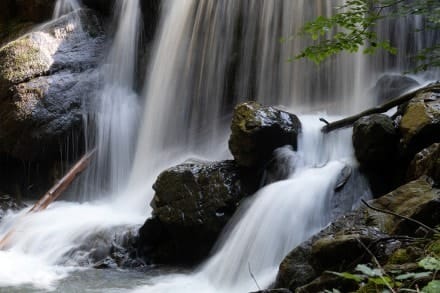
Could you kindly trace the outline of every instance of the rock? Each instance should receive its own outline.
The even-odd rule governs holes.
[[[355,154],[360,166],[360,169],[368,179],[372,192],[375,197],[380,196],[392,190],[400,185],[404,176],[403,171],[406,166],[402,167],[404,160],[400,158],[399,143],[399,135],[392,119],[383,114],[374,114],[372,115],[363,117],[356,121],[353,128],[353,134],[352,138]]]
[[[392,164],[396,158],[398,139],[399,141],[397,130],[394,125],[393,120],[386,115],[382,114],[375,114],[363,117],[356,121],[353,128],[353,135],[352,139],[356,157],[362,167],[369,169],[380,169],[385,165]]]
[[[428,177],[421,177],[421,178],[408,183],[385,195],[371,202],[371,206],[381,209],[388,210],[403,216],[417,220],[429,226],[434,227],[440,224],[440,190],[433,188],[432,183]],[[370,216],[370,220],[374,222],[377,227],[384,232],[389,234],[408,235],[415,235],[418,225],[407,220],[391,215],[379,212],[369,210]]]
[[[72,13],[45,25],[13,42],[8,44],[0,49],[0,114],[3,118],[0,122],[0,152],[22,160],[32,160],[43,159],[47,156],[59,151],[64,138],[81,129],[83,110],[82,105],[92,98],[99,84],[97,74],[94,70],[100,62],[105,40],[101,23],[91,10],[82,10],[77,13]],[[78,19],[82,22],[82,30],[79,26]]]
[[[414,158],[411,162],[408,169],[407,174],[407,180],[409,181],[417,179],[423,175],[427,175],[433,179],[437,185],[440,185],[440,143],[435,143],[416,154]]]
[[[440,102],[439,93],[433,92],[422,92],[409,102],[401,119],[399,128],[402,135],[402,142],[407,153],[411,156],[432,144],[440,141]]]
[[[420,85],[416,80],[410,77],[402,75],[392,74],[386,74],[379,78],[372,90],[372,95],[376,97],[379,105],[385,102],[390,99],[395,98],[409,90],[416,87]]]
[[[301,129],[301,125],[299,119],[293,114],[271,107],[263,106],[255,102],[245,102],[237,106],[234,110],[233,118],[231,126],[232,133],[229,139],[229,148],[238,165],[244,167],[254,167],[261,166],[267,162],[276,148],[286,145],[291,145],[295,150],[297,146],[297,137]]]
[[[17,211],[26,207],[26,205],[14,198],[7,194],[1,194],[0,192],[0,219],[2,218],[5,213],[9,210]]]
[[[245,173],[232,161],[224,161],[213,163],[185,163],[169,169],[159,175],[153,187],[156,193],[151,204],[153,208],[153,218],[148,219],[140,231],[138,246],[142,255],[157,263],[175,263],[188,264],[197,262],[207,255],[223,228],[235,211],[242,199],[255,191],[259,180]]]
[[[86,266],[92,266],[98,269],[117,268],[115,267],[126,268],[136,268],[144,266],[144,263],[137,259],[134,244],[137,234],[138,226],[118,226],[110,228],[98,229],[95,231],[88,231],[85,235],[81,235],[76,241],[79,245],[71,249],[68,253],[69,257],[66,261],[71,265],[73,261],[75,265]]]

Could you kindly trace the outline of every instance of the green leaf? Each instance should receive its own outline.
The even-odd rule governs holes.
[[[355,269],[355,270],[360,272],[370,277],[383,276],[383,274],[381,270],[379,269],[373,269],[369,267],[366,265],[362,264],[358,264]]]
[[[369,278],[369,282],[370,281],[377,285],[381,285],[385,286],[389,285],[393,283],[391,279],[389,277],[385,276],[386,277],[379,277]]]
[[[434,280],[430,282],[422,289],[422,292],[427,293],[436,293],[440,292],[440,280]]]
[[[347,272],[342,272],[342,273],[330,271],[327,272],[335,275],[346,279],[353,280],[358,283],[360,283],[365,277],[361,275],[352,274]]]
[[[428,256],[418,262],[418,265],[423,268],[429,270],[440,270],[440,259],[434,257]]]
[[[431,272],[422,272],[418,273],[408,273],[396,276],[395,279],[398,280],[415,279],[417,279],[427,277],[431,275]]]

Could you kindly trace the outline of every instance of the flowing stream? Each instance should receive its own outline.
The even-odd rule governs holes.
[[[0,224],[0,235],[4,235],[13,225],[15,230],[6,250],[0,251],[0,291],[15,292],[123,292],[133,290],[137,292],[245,292],[258,289],[249,274],[250,269],[262,287],[268,286],[274,279],[279,263],[291,249],[328,224],[335,183],[343,167],[347,165],[355,166],[352,151],[350,129],[323,136],[319,116],[333,120],[373,104],[375,100],[368,97],[367,90],[384,71],[406,71],[409,66],[402,55],[392,58],[383,56],[369,57],[359,54],[343,54],[317,67],[307,61],[287,62],[290,56],[308,44],[302,39],[286,40],[306,21],[318,15],[331,15],[333,6],[344,1],[274,0],[249,1],[245,0],[164,0],[151,56],[147,69],[147,75],[140,95],[134,89],[138,63],[136,59],[139,38],[140,10],[138,0],[117,0],[115,7],[116,26],[112,43],[100,72],[104,86],[96,101],[93,122],[87,125],[87,147],[98,146],[97,160],[88,170],[76,192],[83,203],[56,202],[45,212],[23,217],[26,210],[7,214]],[[153,271],[146,273],[118,270],[97,270],[90,268],[91,251],[81,247],[95,235],[101,233],[111,238],[118,228],[135,229],[150,215],[149,204],[153,195],[151,187],[158,173],[165,168],[193,157],[215,160],[228,158],[227,141],[233,105],[244,100],[256,100],[262,103],[283,105],[291,112],[299,115],[303,128],[297,153],[286,147],[275,151],[281,161],[291,162],[282,167],[291,170],[289,178],[265,186],[243,204],[223,233],[210,258],[192,272],[175,274]],[[407,51],[431,43],[433,36],[414,37],[405,35],[397,41],[397,47],[406,50],[407,43],[418,43]],[[54,13],[54,18],[79,8],[82,3],[74,0],[58,0]],[[379,30],[385,37],[397,30],[405,31],[418,20],[388,24]],[[365,195],[365,187],[360,185],[356,196]],[[356,203],[359,197],[350,200]]]

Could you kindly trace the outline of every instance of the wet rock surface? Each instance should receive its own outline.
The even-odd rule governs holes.
[[[374,114],[372,115],[363,117],[356,122],[353,127],[353,144],[356,156],[362,168],[371,169],[379,169],[391,164],[393,164],[397,157],[397,150],[399,138],[397,128],[396,128],[392,119],[386,115],[382,114]]]
[[[229,139],[229,148],[237,164],[244,167],[256,167],[264,165],[270,158],[274,150],[279,147],[286,145],[291,145],[295,150],[297,146],[297,137],[301,130],[301,124],[298,118],[293,114],[271,107],[267,107],[254,102],[245,102],[237,106],[234,110],[233,118],[231,126],[231,135]]]
[[[0,192],[0,220],[4,215],[7,211],[11,210],[13,211],[17,211],[21,209],[26,207],[26,205],[10,195],[6,194]]]
[[[141,254],[152,261],[158,263],[174,263],[189,264],[197,262],[207,255],[222,229],[235,211],[243,198],[253,193],[256,189],[259,181],[254,176],[239,168],[234,161],[224,161],[213,163],[185,163],[169,169],[160,174],[153,187],[156,193],[151,204],[153,208],[153,217],[148,219],[140,231],[138,246]]]

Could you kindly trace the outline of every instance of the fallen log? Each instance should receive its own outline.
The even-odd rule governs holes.
[[[332,122],[328,122],[324,119],[320,120],[327,124],[322,127],[321,131],[326,133],[334,130],[351,126],[355,122],[362,117],[370,115],[379,113],[383,113],[394,107],[398,106],[412,99],[417,93],[436,90],[440,90],[440,82],[435,82],[422,87],[417,88],[408,92],[389,101],[381,105],[366,110],[358,114],[339,120]]]
[[[41,199],[36,202],[30,210],[28,210],[24,216],[44,210],[54,201],[61,196],[64,191],[68,188],[77,176],[87,168],[96,149],[93,149],[87,153],[67,172],[65,176],[58,181]],[[15,230],[13,225],[10,229],[0,241],[0,250],[4,249],[8,243]]]

